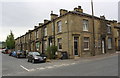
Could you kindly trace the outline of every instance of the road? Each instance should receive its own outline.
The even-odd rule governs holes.
[[[82,58],[75,60],[53,60],[52,62],[42,63],[37,63],[35,64],[29,63],[26,61],[28,60],[23,58],[19,59],[15,58],[7,55],[6,54],[2,54],[2,75],[5,76],[118,76],[118,56],[117,54],[109,55],[111,56],[106,55],[108,56],[103,56],[95,58],[91,58],[83,59],[85,58],[81,59]]]

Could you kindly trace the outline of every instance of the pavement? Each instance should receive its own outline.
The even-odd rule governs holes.
[[[116,53],[110,54],[108,54],[100,55],[92,57],[84,57],[75,59],[61,60],[51,60],[51,62],[41,63],[37,63],[33,64],[26,61],[28,60],[24,58],[19,59],[9,56],[6,54],[2,54],[2,75],[5,76],[117,76],[118,74],[118,56],[119,52]]]

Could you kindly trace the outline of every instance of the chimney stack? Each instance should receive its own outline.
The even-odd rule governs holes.
[[[31,32],[33,30],[28,30],[28,32]]]
[[[68,12],[68,11],[64,9],[60,9],[60,16],[63,15]]]
[[[44,23],[39,23],[39,26],[42,26],[43,24]]]
[[[78,12],[83,13],[83,8],[82,10],[81,6],[77,6],[79,7],[74,8],[74,11]]]
[[[34,26],[34,30],[35,29],[39,26]]]
[[[104,15],[99,17],[102,19],[105,19],[105,16]]]
[[[46,19],[44,20],[44,24],[50,21]]]
[[[51,14],[51,20],[52,20],[58,17],[58,15],[57,14],[53,14],[53,12],[52,10],[50,16]]]

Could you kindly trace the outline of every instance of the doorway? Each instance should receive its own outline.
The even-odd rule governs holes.
[[[115,38],[115,50],[117,50],[117,38]]]
[[[79,42],[79,37],[74,37],[74,55],[77,56],[78,56],[78,52]]]
[[[103,54],[106,53],[105,50],[105,39],[102,39],[102,52]]]

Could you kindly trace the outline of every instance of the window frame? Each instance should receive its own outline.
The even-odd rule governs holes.
[[[62,49],[62,38],[58,38],[57,41],[58,39],[58,50],[61,51]],[[61,48],[60,46],[61,44]]]
[[[117,30],[117,31],[117,35],[119,38],[120,34],[119,30]]]
[[[83,45],[84,50],[89,50],[91,48],[89,46],[90,42],[90,38],[88,37],[84,37],[83,39],[84,47]],[[86,46],[89,48],[85,48],[85,43],[89,44]],[[88,41],[84,39],[87,38],[88,38]]]
[[[29,33],[29,40],[31,40],[32,34],[33,33]]]
[[[39,51],[40,45],[40,43],[38,42],[36,42],[36,50]]]
[[[61,20],[57,22],[57,29],[58,33],[62,32],[62,21]]]
[[[40,34],[38,32],[40,31],[36,30],[35,33],[35,38],[38,39],[40,37],[38,35]]]
[[[24,44],[26,41],[26,36],[24,36]]]
[[[111,39],[109,36],[108,41],[108,49],[112,49],[112,37]],[[110,39],[111,41],[109,41]]]
[[[47,27],[44,27],[43,31],[44,29],[43,33],[44,31],[44,36],[47,36]]]
[[[89,21],[85,19],[83,19],[83,31],[89,31]]]
[[[112,30],[112,28],[110,24],[107,24],[107,33],[110,34],[111,34]]]
[[[46,52],[47,48],[47,41],[45,39],[44,44],[44,49]]]

